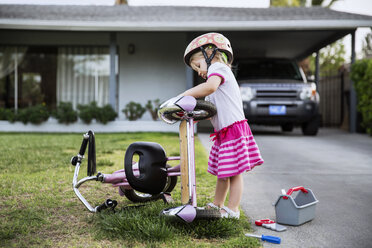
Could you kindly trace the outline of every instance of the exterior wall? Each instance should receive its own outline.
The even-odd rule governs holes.
[[[116,37],[117,50],[119,57],[118,66],[119,72],[117,94],[117,109],[120,121],[125,120],[125,116],[122,111],[126,104],[132,101],[138,102],[144,105],[149,100],[160,99],[162,102],[181,93],[186,89],[192,86],[192,71],[187,69],[183,61],[183,55],[186,45],[188,37],[186,32],[117,32]],[[0,45],[39,45],[68,46],[78,45],[82,46],[87,45],[110,46],[110,32],[42,31],[6,30],[0,30]],[[128,45],[132,43],[135,47],[135,51],[132,55],[128,53]],[[147,111],[141,121],[152,120],[150,115]]]
[[[131,101],[139,102],[143,105],[149,100],[159,99],[164,101],[179,94],[187,88],[186,75],[186,67],[183,61],[183,55],[187,40],[185,33],[157,33],[159,32],[133,33],[117,33],[117,43],[119,47],[119,95],[118,99],[119,113],[119,120],[125,119],[122,109]],[[132,44],[136,47],[134,54],[128,54],[128,44]],[[146,113],[141,120],[151,120],[150,113]]]

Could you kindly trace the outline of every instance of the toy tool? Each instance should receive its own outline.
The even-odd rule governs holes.
[[[285,231],[287,228],[285,226],[275,223],[275,221],[270,219],[264,219],[260,220],[256,220],[255,223],[257,226],[261,226],[275,231],[282,232],[280,231]]]
[[[262,241],[266,241],[272,243],[279,244],[281,243],[281,239],[280,237],[272,236],[262,235],[258,235],[246,233],[245,236],[249,237],[253,237],[261,239]]]

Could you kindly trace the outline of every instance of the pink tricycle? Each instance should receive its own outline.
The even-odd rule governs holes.
[[[100,212],[101,210],[109,208],[114,209],[118,203],[114,200],[108,199],[102,204],[94,207],[83,197],[78,188],[87,181],[97,181],[111,184],[115,187],[118,187],[119,194],[126,197],[133,202],[144,202],[162,199],[166,202],[173,201],[170,194],[176,185],[178,176],[181,176],[181,201],[183,205],[173,208],[167,208],[162,211],[161,215],[166,217],[180,219],[188,223],[197,218],[220,218],[220,214],[218,210],[197,208],[195,173],[194,144],[194,121],[207,119],[213,116],[216,112],[215,106],[209,102],[201,100],[197,100],[189,95],[182,97],[176,97],[167,101],[160,106],[158,112],[160,119],[169,124],[173,124],[180,121],[180,157],[167,157],[163,148],[160,144],[152,142],[133,142],[126,150],[124,161],[124,168],[111,174],[105,174],[98,172],[95,176],[96,170],[95,137],[93,132],[90,131],[84,134],[79,153],[71,159],[71,163],[75,166],[75,170],[73,180],[73,189],[76,195],[90,212]],[[79,171],[87,146],[88,148],[88,159],[87,177],[78,180]],[[167,161],[179,160],[180,164],[173,167],[167,165]],[[133,161],[134,156],[138,157],[137,162]]]

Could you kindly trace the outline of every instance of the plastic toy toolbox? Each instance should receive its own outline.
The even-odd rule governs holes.
[[[315,196],[311,190],[302,186],[298,186],[290,189],[285,193],[285,191],[279,196],[277,200],[273,205],[275,206],[276,218],[276,222],[282,224],[293,225],[297,226],[309,221],[315,218],[316,205],[318,201]],[[293,192],[297,192],[297,194],[293,194]]]

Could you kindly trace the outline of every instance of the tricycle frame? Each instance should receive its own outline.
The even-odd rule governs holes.
[[[167,180],[166,185],[160,194],[164,195],[163,200],[168,201],[169,197],[164,196],[168,193],[166,190],[169,185],[172,177],[175,177],[187,175],[187,181],[181,183],[181,196],[182,206],[163,210],[161,215],[166,217],[179,218],[186,222],[192,222],[196,217],[198,212],[203,211],[197,205],[195,167],[194,126],[194,120],[199,120],[208,118],[216,113],[215,107],[209,103],[205,102],[197,106],[198,103],[194,97],[177,97],[171,99],[160,106],[158,113],[160,118],[171,125],[181,119],[180,130],[180,142],[187,142],[186,148],[181,145],[181,156],[173,157],[166,157],[166,161],[175,161],[179,160],[180,164],[174,167],[166,168],[166,176]],[[75,166],[75,170],[72,184],[74,192],[78,198],[89,211],[95,213],[107,208],[114,208],[118,202],[108,199],[103,204],[93,207],[80,192],[78,187],[89,181],[98,181],[111,184],[115,187],[118,187],[120,195],[124,194],[121,189],[135,190],[128,181],[125,171],[129,174],[133,174],[134,177],[140,177],[139,165],[140,161],[131,165],[132,171],[128,171],[126,167],[111,174],[98,173],[94,177],[95,169],[90,169],[88,164],[88,176],[79,180],[78,179],[80,168],[88,142],[90,149],[94,150],[94,165],[95,163],[95,145],[90,144],[92,139],[94,143],[94,133],[91,131],[83,135],[83,141],[78,155],[72,158],[71,163]],[[216,218],[220,217],[219,211],[211,210],[207,210],[200,216]],[[131,162],[133,154],[127,152],[129,156]],[[88,161],[92,161],[89,157],[91,153],[89,150]],[[163,184],[156,184],[161,188]],[[130,177],[132,183],[134,182],[132,177]],[[188,190],[182,190],[183,188]]]

